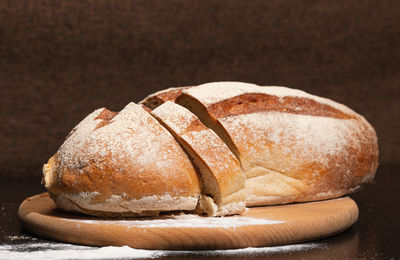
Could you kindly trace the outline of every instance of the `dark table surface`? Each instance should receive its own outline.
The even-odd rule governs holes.
[[[362,190],[350,196],[358,203],[360,213],[359,218],[355,225],[345,232],[329,238],[292,245],[254,249],[206,251],[163,251],[137,250],[126,248],[101,248],[72,245],[53,241],[38,237],[24,229],[18,220],[17,213],[19,205],[25,198],[46,190],[40,185],[40,177],[34,177],[21,179],[5,178],[0,179],[0,259],[21,259],[25,258],[58,259],[69,259],[74,258],[91,259],[120,258],[127,259],[150,258],[162,259],[169,258],[178,259],[184,257],[191,259],[213,258],[224,259],[265,259],[268,255],[268,259],[400,259],[400,243],[397,236],[400,232],[400,226],[399,222],[400,216],[400,188],[398,184],[400,180],[400,164],[394,165],[383,165],[379,167],[374,183],[368,185]]]

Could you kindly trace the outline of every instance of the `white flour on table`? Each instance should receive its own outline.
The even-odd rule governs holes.
[[[323,244],[319,243],[308,243],[269,247],[220,250],[186,251],[158,250],[151,250],[135,249],[127,246],[117,247],[110,246],[106,247],[98,247],[82,246],[60,243],[52,242],[34,243],[25,243],[13,245],[0,245],[0,259],[6,260],[17,259],[38,259],[36,260],[49,259],[59,260],[68,259],[159,259],[167,257],[207,257],[230,256],[242,257],[249,256],[274,254],[275,253],[292,253],[327,247]]]
[[[149,228],[153,227],[162,228],[234,228],[239,226],[256,225],[268,225],[284,223],[284,221],[239,216],[219,217],[203,217],[196,215],[188,214],[190,215],[181,215],[166,217],[166,218],[135,220],[109,220],[92,219],[88,220],[84,219],[75,219],[69,218],[64,220],[71,222],[90,224],[105,224],[122,225],[134,227]]]

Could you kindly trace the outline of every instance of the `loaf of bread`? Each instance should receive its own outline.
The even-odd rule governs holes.
[[[72,130],[62,146],[43,168],[43,182],[59,208],[93,215],[112,216],[140,216],[155,215],[161,212],[181,211],[203,213],[213,216],[240,214],[248,206],[281,204],[334,198],[353,192],[373,179],[378,165],[378,145],[375,130],[363,117],[347,107],[331,100],[308,94],[302,91],[281,87],[263,87],[252,84],[236,82],[219,82],[190,87],[172,88],[152,94],[143,100],[138,105],[131,103],[118,113],[104,109],[98,109],[88,116]]]

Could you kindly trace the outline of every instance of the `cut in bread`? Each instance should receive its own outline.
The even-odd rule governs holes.
[[[43,168],[44,175],[43,182],[59,208],[67,210],[81,212],[92,215],[113,216],[127,216],[154,215],[161,211],[185,210],[190,211],[195,210],[198,203],[201,187],[199,178],[188,157],[174,138],[158,121],[138,105],[131,103],[118,113],[112,112],[103,108],[97,110],[89,115],[73,129],[57,152]]]
[[[179,96],[180,96],[183,90],[191,88],[193,86],[186,86],[182,87],[177,87],[165,89],[154,93],[149,95],[139,102],[139,104],[144,106],[147,111],[150,111],[156,108],[162,104],[168,101],[175,102],[175,99]]]
[[[245,210],[246,197],[245,186],[245,178],[241,170],[239,162],[226,145],[213,131],[201,123],[195,115],[185,108],[172,102],[168,101],[157,107],[152,113],[177,139],[186,151],[192,158],[200,173],[202,179],[203,189],[200,204],[201,209],[211,216],[231,215],[240,213]]]
[[[236,82],[221,82],[206,84],[184,90],[176,100],[177,103],[187,108],[197,115],[204,124],[214,130],[226,143],[239,159],[246,176],[247,206],[264,205],[334,198],[353,191],[362,184],[372,180],[378,164],[378,149],[376,133],[373,128],[364,118],[345,106],[324,98],[317,97],[298,90],[281,87],[262,87],[252,84]]]

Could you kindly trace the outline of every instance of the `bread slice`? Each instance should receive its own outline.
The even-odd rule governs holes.
[[[137,104],[129,103],[120,113],[112,112],[104,108],[99,109],[90,114],[74,128],[56,153],[43,168],[43,182],[59,208],[67,210],[81,212],[92,215],[111,216],[127,216],[154,215],[162,211],[186,210],[190,211],[195,210],[199,199],[201,184],[196,172],[189,158],[171,134],[154,118]]]
[[[172,102],[168,101],[152,110],[152,115],[156,117],[177,139],[182,146],[193,159],[194,163],[198,168],[202,179],[203,185],[202,195],[200,201],[200,208],[210,216],[218,216],[238,214],[245,210],[246,197],[245,186],[245,178],[241,170],[239,162],[226,145],[215,133],[215,132],[204,125],[200,121],[195,115],[185,108]]]
[[[317,97],[298,90],[281,87],[262,87],[252,84],[236,82],[220,82],[206,84],[184,90],[175,102],[185,107],[198,116],[204,124],[215,131],[240,160],[242,168],[246,175],[247,206],[264,205],[334,198],[353,191],[366,182],[372,180],[378,164],[378,149],[376,133],[373,128],[364,118],[345,106],[324,98]]]

